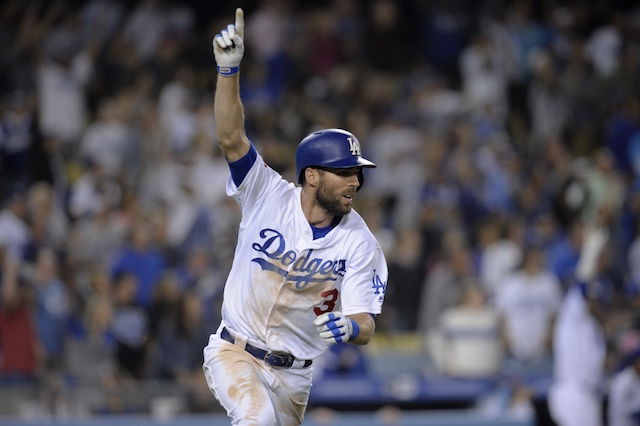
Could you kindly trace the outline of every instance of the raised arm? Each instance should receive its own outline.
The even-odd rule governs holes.
[[[213,50],[218,69],[218,74],[214,102],[214,110],[217,138],[220,145],[228,161],[233,162],[239,160],[249,151],[250,143],[245,133],[244,126],[244,113],[239,91],[239,68],[244,52],[244,20],[243,9],[237,8],[235,15],[235,25],[229,24],[226,29],[214,37],[213,44]]]

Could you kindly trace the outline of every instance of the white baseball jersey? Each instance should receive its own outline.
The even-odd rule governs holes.
[[[601,326],[595,318],[590,314],[587,302],[578,286],[573,286],[567,291],[558,314],[554,336],[554,361],[555,377],[559,380],[565,380],[583,384],[595,390],[601,386],[604,376],[604,364],[606,353],[606,344]]]
[[[579,287],[573,286],[567,291],[559,311],[554,336],[554,382],[549,392],[548,399],[550,412],[555,422],[560,426],[601,426],[602,397],[600,390],[604,376],[606,348],[601,326],[589,311],[588,305]]]
[[[365,312],[380,314],[388,275],[386,260],[380,246],[359,214],[352,210],[326,236],[314,240],[312,229],[303,212],[301,205],[301,189],[286,181],[259,156],[238,188],[230,176],[227,182],[227,194],[234,197],[243,212],[233,264],[225,286],[222,313],[223,322],[236,332],[248,337],[248,341],[273,351],[286,351],[300,359],[313,359],[325,351],[327,343],[320,337],[313,321],[319,314],[340,309],[345,315]]]

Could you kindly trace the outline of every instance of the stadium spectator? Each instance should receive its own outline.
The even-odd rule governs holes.
[[[110,332],[113,336],[115,341],[115,358],[117,362],[117,375],[125,379],[141,379],[146,377],[147,359],[147,339],[149,331],[149,320],[146,310],[137,304],[137,290],[138,282],[136,276],[129,272],[123,271],[116,274],[113,279],[113,308],[110,320]]]
[[[110,330],[111,317],[114,310],[110,277],[105,267],[97,266],[87,273],[90,273],[88,287],[79,292],[82,299],[79,303],[81,307],[76,309],[71,320],[70,332],[66,342],[65,363],[65,371],[72,379],[80,381],[107,382],[114,379],[116,371],[115,342]]]
[[[174,380],[186,384],[198,383],[202,382],[202,348],[207,344],[210,331],[210,323],[205,321],[203,305],[196,291],[187,291],[177,299],[177,308],[173,315],[167,315],[159,325],[157,336],[157,345],[153,355],[155,359],[155,370],[152,377]]]
[[[507,116],[508,108],[508,101],[507,94],[509,73],[507,69],[503,69],[504,65],[500,63],[500,59],[491,48],[491,41],[488,34],[482,30],[474,36],[469,44],[460,54],[460,71],[462,83],[462,91],[467,108],[473,111],[486,112],[496,117],[503,118]]]
[[[69,189],[69,198],[67,206],[72,220],[78,222],[85,218],[92,218],[102,211],[113,207],[119,204],[122,198],[122,188],[116,179],[104,173],[100,164],[92,160],[88,160],[85,167],[77,178],[71,185]]]
[[[155,235],[151,224],[144,219],[139,219],[132,227],[128,244],[115,253],[110,262],[110,273],[114,278],[123,274],[131,275],[135,281],[135,304],[147,309],[151,303],[154,289],[160,280],[165,264],[164,256],[155,245]]]
[[[35,381],[41,365],[41,353],[40,344],[33,319],[33,289],[26,284],[21,276],[22,261],[13,257],[9,252],[4,249],[0,248],[0,258],[3,267],[0,276],[1,301],[0,308],[0,346],[2,350],[2,356],[0,360],[0,382],[24,382]]]
[[[466,378],[491,377],[498,373],[502,364],[504,351],[500,333],[500,322],[497,310],[488,304],[483,290],[478,281],[474,279],[468,279],[463,284],[462,295],[459,303],[442,311],[438,318],[437,327],[430,333],[428,341],[428,348],[435,365],[440,373],[450,376]]]
[[[526,371],[546,371],[550,374],[551,366],[551,354],[553,329],[556,315],[563,292],[563,290],[557,277],[547,269],[544,254],[539,247],[530,246],[525,248],[521,267],[504,277],[500,286],[495,301],[495,305],[500,315],[501,321],[501,332],[505,342],[506,349],[511,358],[515,363],[520,365],[520,374]]]
[[[417,331],[420,305],[421,286],[425,278],[426,268],[423,261],[422,250],[423,243],[421,234],[414,229],[408,228],[399,232],[395,248],[391,250],[392,256],[388,259],[389,265],[390,277],[385,296],[387,305],[385,315],[389,315],[390,319],[384,320],[393,322],[392,331],[409,332]]]
[[[12,187],[3,204],[3,208],[0,211],[0,247],[7,250],[7,255],[19,260],[23,259],[28,246],[31,242],[32,238],[32,231],[27,221],[27,212],[25,186],[17,184]]]
[[[531,121],[530,137],[534,143],[542,144],[548,140],[560,137],[565,130],[568,117],[568,104],[565,93],[559,89],[560,80],[555,71],[557,67],[554,62],[554,58],[548,51],[542,49],[531,52],[529,59],[531,63],[532,79],[527,95]]]
[[[499,294],[504,277],[513,272],[522,262],[522,242],[515,229],[516,224],[509,223],[509,218],[496,215],[489,218],[479,226],[478,249],[478,257],[480,280],[491,304]]]
[[[30,156],[35,148],[36,140],[39,136],[32,100],[27,93],[17,91],[7,96],[6,100],[2,103],[5,107],[3,112],[0,116],[0,164],[3,170],[4,179],[0,187],[0,191],[5,191],[11,186],[19,183],[26,185],[30,184],[32,180],[32,171],[29,163],[31,159]]]
[[[418,329],[423,337],[437,327],[439,317],[444,310],[459,303],[461,299],[463,286],[466,279],[477,277],[473,261],[472,253],[464,233],[459,229],[453,229],[447,231],[443,238],[442,253],[441,259],[428,270],[422,287],[418,321]]]
[[[37,89],[38,111],[40,130],[45,137],[53,138],[59,142],[61,151],[66,161],[78,161],[74,152],[78,145],[82,133],[89,117],[87,94],[87,88],[94,70],[94,57],[97,52],[88,49],[77,52],[71,45],[52,46],[53,51],[38,65],[38,84]]]
[[[30,185],[26,194],[27,208],[30,226],[34,232],[34,238],[40,245],[52,248],[57,253],[61,253],[68,237],[69,227],[69,220],[64,209],[63,202],[59,194],[52,185],[44,181],[39,181]]]
[[[67,328],[70,322],[71,306],[70,288],[59,278],[59,266],[60,262],[55,252],[48,248],[40,248],[37,253],[32,273],[27,279],[35,294],[35,307],[36,329],[39,342],[41,342],[43,351],[43,361],[45,369],[53,373],[63,373],[65,345],[68,333]]]
[[[88,124],[82,135],[80,142],[80,155],[84,161],[90,161],[99,165],[101,170],[108,176],[116,178],[120,176],[123,170],[125,158],[125,151],[127,139],[127,130],[118,114],[118,108],[115,100],[110,98],[100,100],[96,119]]]

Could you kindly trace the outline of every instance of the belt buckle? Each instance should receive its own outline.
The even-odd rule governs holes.
[[[273,367],[278,368],[288,368],[292,366],[294,359],[293,355],[286,353],[268,352],[265,356],[264,361]]]

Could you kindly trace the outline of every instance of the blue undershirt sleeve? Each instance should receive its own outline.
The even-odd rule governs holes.
[[[233,181],[238,188],[243,181],[249,171],[255,162],[257,158],[257,152],[252,143],[250,149],[246,155],[240,159],[236,161],[230,163],[228,162],[231,174]]]

